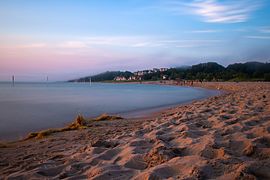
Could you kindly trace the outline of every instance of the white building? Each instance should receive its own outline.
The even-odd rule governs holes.
[[[158,68],[153,68],[153,72],[155,73],[160,71],[159,70]]]
[[[168,70],[168,68],[160,68],[160,70],[159,68],[160,72],[164,72]]]
[[[123,76],[118,76],[113,79],[116,81],[126,81],[128,79]]]
[[[163,75],[162,78],[163,80],[167,80],[168,78],[168,76],[167,75]]]
[[[136,76],[132,76],[127,79],[131,81],[133,80],[137,80],[137,77]]]

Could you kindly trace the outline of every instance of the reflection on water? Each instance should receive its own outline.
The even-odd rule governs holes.
[[[13,138],[17,138],[23,136],[28,132],[54,127],[60,127],[72,121],[75,116],[80,113],[87,117],[91,117],[99,115],[106,112],[111,113],[125,114],[127,112],[159,107],[182,103],[196,99],[203,98],[218,92],[214,91],[183,87],[151,85],[131,84],[116,84],[94,83],[90,84],[72,83],[18,83],[13,87],[8,83],[0,83],[0,139]]]

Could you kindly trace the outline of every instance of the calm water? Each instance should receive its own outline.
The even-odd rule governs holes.
[[[51,83],[47,84],[41,83],[18,83],[13,87],[8,83],[0,83],[0,139],[21,138],[30,132],[53,127],[61,127],[72,121],[79,112],[87,117],[93,117],[105,113],[112,113],[125,115],[129,112],[173,105],[186,102],[216,94],[218,92],[194,88],[169,86],[150,85],[130,84],[112,84],[94,83],[90,84],[72,83]]]

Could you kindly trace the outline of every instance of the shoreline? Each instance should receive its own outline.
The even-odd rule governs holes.
[[[91,124],[91,128],[54,134],[43,139],[31,139],[23,142],[19,142],[4,148],[0,148],[0,177],[48,178],[77,178],[104,179],[117,178],[121,174],[121,179],[171,178],[188,179],[228,179],[249,178],[270,179],[270,100],[270,83],[225,83],[219,82],[217,83],[203,83],[203,88],[216,88],[226,92],[219,95],[168,109],[146,119],[140,118],[129,120],[104,121]],[[201,84],[193,84],[198,87]]]
[[[176,108],[174,107],[181,106],[193,103],[195,101],[199,101],[207,99],[211,97],[222,95],[222,94],[227,92],[215,89],[208,89],[199,87],[185,86],[179,86],[177,87],[183,87],[194,88],[202,90],[208,90],[207,95],[206,95],[203,97],[180,102],[174,103],[158,106],[153,107],[134,110],[127,112],[120,112],[116,114],[123,115],[123,117],[127,117],[127,119],[134,118],[139,118],[152,117],[153,119],[153,114],[159,114],[169,109]],[[160,85],[162,86],[164,84],[150,84],[153,85]],[[169,86],[177,86],[177,85],[172,84]],[[143,115],[139,116],[135,114],[137,114],[141,114]],[[146,85],[151,83],[145,83]],[[135,115],[136,116],[133,115],[134,113]],[[208,91],[211,90],[213,91]],[[125,116],[126,115],[128,116]]]

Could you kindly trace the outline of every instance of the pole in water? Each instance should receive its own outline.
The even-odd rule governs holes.
[[[46,80],[48,83],[49,79],[49,78],[48,75]]]
[[[92,83],[91,78],[91,76],[89,80],[91,86]]]
[[[15,76],[13,74],[12,79],[12,84],[14,87],[15,81]]]

